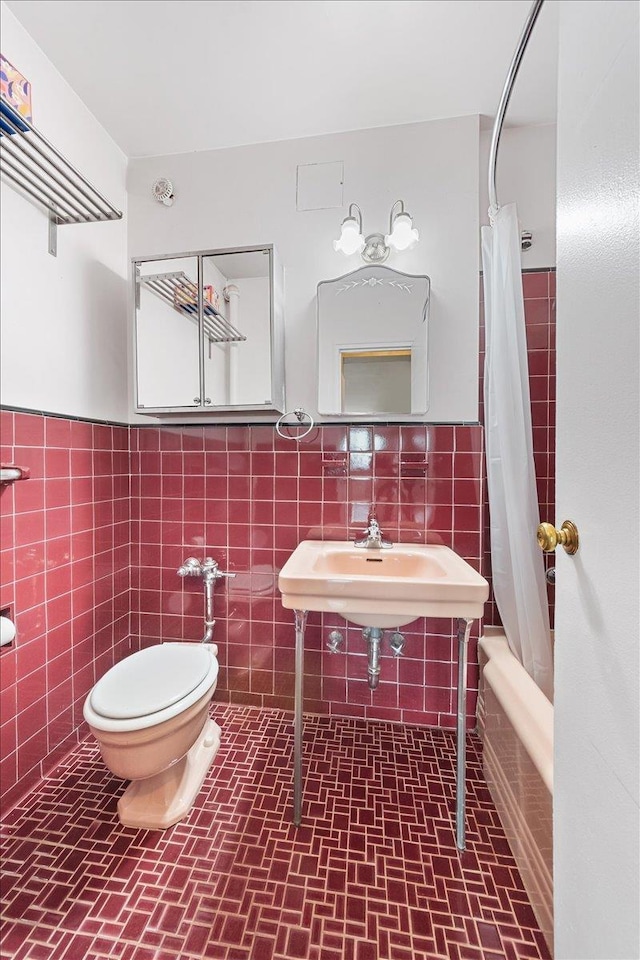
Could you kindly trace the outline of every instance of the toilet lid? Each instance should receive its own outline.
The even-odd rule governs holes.
[[[206,675],[211,663],[209,650],[199,644],[174,643],[152,646],[132,654],[112,667],[98,682],[91,693],[90,702],[94,711],[103,717],[115,719],[130,719],[146,716],[164,709],[184,698],[199,685]]]

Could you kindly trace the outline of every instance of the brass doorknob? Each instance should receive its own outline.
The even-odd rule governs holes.
[[[540,547],[545,553],[550,553],[554,551],[558,545],[562,545],[566,553],[572,555],[577,552],[579,544],[578,530],[572,521],[566,520],[558,531],[551,523],[544,522],[540,524],[537,530],[537,540]]]

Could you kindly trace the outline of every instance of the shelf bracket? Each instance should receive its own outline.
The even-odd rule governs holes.
[[[2,177],[26,199],[45,210],[49,221],[48,236],[48,252],[53,256],[57,256],[57,227],[62,224],[101,222],[122,219],[122,212],[115,207],[24,117],[6,100],[3,94],[0,98],[0,148]]]
[[[50,255],[57,257],[57,236],[58,218],[56,208],[52,208],[49,212],[48,223],[48,251]]]

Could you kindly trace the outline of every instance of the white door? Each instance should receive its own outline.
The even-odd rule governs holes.
[[[639,960],[639,795],[638,653],[639,649],[638,390],[639,264],[639,6],[636,0],[562,0],[560,8],[558,151],[558,291],[557,510],[556,521],[573,520],[579,529],[580,548],[573,558],[558,549],[557,566],[554,841],[556,960]]]

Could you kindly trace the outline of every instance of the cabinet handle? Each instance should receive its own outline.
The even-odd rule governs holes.
[[[200,404],[200,397],[194,397],[193,402],[195,404]]]
[[[208,405],[209,404],[211,404],[211,399],[207,397],[206,399],[205,397],[204,403]]]

